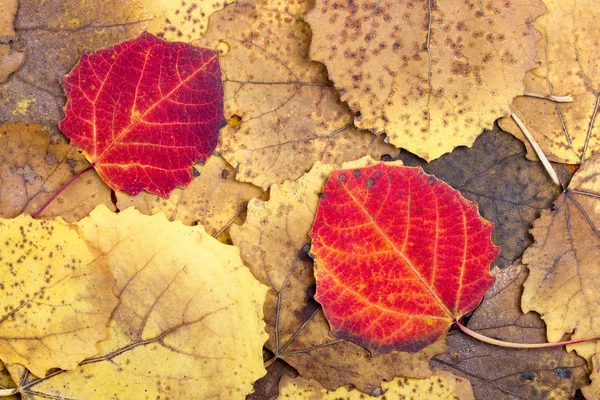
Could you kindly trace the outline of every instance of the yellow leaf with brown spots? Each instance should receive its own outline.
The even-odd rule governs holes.
[[[340,101],[337,93],[328,80],[324,66],[308,60],[308,49],[311,35],[309,27],[302,19],[313,3],[309,0],[301,0],[291,3],[273,0],[232,3],[211,17],[208,31],[202,39],[194,44],[215,49],[221,52],[220,62],[223,73],[225,96],[225,115],[230,123],[221,130],[220,154],[238,171],[236,179],[254,184],[265,189],[275,183],[280,183],[288,179],[296,179],[311,168],[315,161],[335,163],[356,159],[368,154],[378,159],[386,153],[396,157],[397,151],[372,134],[354,129],[352,112]]]
[[[329,71],[329,76],[357,116],[354,123],[360,128],[387,134],[390,142],[429,161],[435,159],[461,145],[470,146],[484,128],[492,128],[494,120],[509,113],[512,99],[523,92],[523,78],[526,72],[535,66],[534,58],[539,35],[529,24],[546,10],[541,0],[508,1],[502,0],[439,0],[389,1],[343,0],[317,0],[315,7],[305,18],[312,28],[313,36],[310,51],[311,58],[324,63]]]
[[[208,27],[208,19],[215,12],[237,0],[140,0],[144,5],[147,11],[153,15],[153,20],[147,30],[151,33],[170,41],[181,41],[190,42],[201,37]]]
[[[309,244],[308,233],[312,225],[319,200],[319,195],[330,173],[339,166],[317,162],[309,172],[295,182],[290,181],[272,187],[269,201],[253,200],[249,202],[246,220],[242,226],[232,225],[230,232],[234,244],[240,246],[242,258],[255,277],[270,288],[264,310],[269,338],[266,347],[276,355],[297,369],[303,377],[316,379],[325,387],[333,389],[349,383],[368,393],[373,393],[384,379],[390,379],[399,375],[425,377],[430,374],[428,363],[432,356],[444,350],[443,339],[417,353],[395,352],[372,358],[369,351],[347,340],[333,340],[329,334],[330,329],[318,303],[314,300],[315,284],[312,259],[308,256]],[[375,163],[372,159],[364,158],[355,162],[342,164],[342,168],[359,167]]]
[[[397,377],[391,381],[383,381],[381,385],[386,399],[437,400],[475,400],[469,381],[455,376],[447,372],[435,370],[431,377],[421,379],[413,378]],[[280,395],[278,399],[309,400],[373,400],[382,399],[382,396],[371,396],[357,390],[350,386],[344,386],[334,391],[328,390],[315,381],[302,378],[292,378],[284,375],[279,384]]]
[[[10,370],[13,378],[20,382],[20,392],[24,399],[139,399],[205,399],[209,398],[242,399],[251,391],[253,382],[265,374],[262,353],[263,344],[266,339],[262,309],[267,288],[256,280],[242,263],[238,248],[223,244],[208,235],[201,226],[185,226],[180,221],[169,222],[163,213],[146,217],[132,207],[117,214],[99,205],[89,216],[78,223],[82,236],[100,250],[117,281],[114,290],[120,301],[110,320],[107,339],[99,343],[99,354],[82,362],[76,371],[60,371],[43,378],[37,378],[18,370]]]
[[[26,61],[18,71],[12,74],[4,84],[0,85],[0,121],[8,120],[42,124],[47,127],[47,132],[53,139],[64,138],[58,129],[57,124],[64,116],[63,109],[66,99],[59,79],[72,70],[84,49],[91,50],[109,46],[127,39],[139,36],[151,21],[151,17],[138,0],[63,0],[57,1],[19,0],[18,16],[14,27],[18,37],[12,44],[15,49],[25,54]]]
[[[0,126],[0,217],[11,218],[23,213],[32,214],[42,205],[64,184],[78,172],[86,168],[89,164],[81,154],[73,147],[64,143],[51,144],[43,129],[39,125],[7,122]],[[97,204],[104,204],[113,209],[109,187],[103,183],[95,171],[88,171],[78,179],[54,200],[41,216],[48,218],[59,216],[70,222],[84,218]]]
[[[180,220],[187,226],[197,222],[202,225],[211,236],[218,238],[244,210],[249,200],[259,196],[264,192],[259,188],[253,185],[235,180],[236,171],[221,157],[214,155],[208,159],[204,165],[198,164],[193,168],[195,177],[185,189],[177,188],[171,192],[170,197],[166,199],[143,191],[135,197],[123,192],[117,192],[117,208],[124,209],[133,205],[142,213],[151,215],[160,212],[164,212],[170,220]]]
[[[96,344],[107,337],[106,325],[117,302],[112,290],[115,281],[101,255],[80,237],[75,227],[59,220],[43,221],[22,215],[14,219],[0,219],[0,359],[6,364],[22,364],[35,374],[43,377],[50,368],[74,369],[83,360],[98,353]]]
[[[525,282],[521,305],[524,312],[532,310],[540,313],[547,326],[547,337],[550,342],[557,342],[567,333],[574,339],[590,338],[600,336],[600,292],[598,288],[600,284],[600,253],[598,249],[600,245],[600,153],[595,153],[574,175],[568,187],[555,201],[553,210],[542,211],[541,217],[534,222],[531,232],[535,243],[527,249],[522,258],[523,262],[529,269],[529,276]],[[590,362],[592,355],[600,352],[600,342],[592,341],[579,344],[567,346],[567,350],[575,349],[580,356]]]
[[[527,96],[517,97],[513,102],[513,108],[540,146],[545,155],[551,160],[556,162],[578,164],[600,149],[600,124],[595,122],[600,104],[600,75],[597,51],[600,41],[600,9],[596,0],[544,0],[548,9],[547,13],[536,20],[534,25],[542,34],[542,39],[538,44],[537,60],[542,63],[525,76],[525,91],[543,95],[572,95],[573,103],[557,103],[544,99]],[[499,121],[501,128],[523,140],[528,148],[528,158],[535,160],[537,156],[520,129],[512,119],[507,117]]]

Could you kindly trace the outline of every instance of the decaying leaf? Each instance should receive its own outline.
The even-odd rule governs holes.
[[[76,371],[52,373],[42,380],[17,370],[10,370],[13,378],[19,381],[23,399],[136,399],[143,393],[146,398],[198,399],[214,398],[241,399],[252,389],[253,382],[265,373],[262,357],[262,347],[266,338],[262,313],[266,287],[257,282],[240,260],[238,249],[221,243],[209,236],[201,226],[189,227],[178,221],[169,222],[163,214],[144,216],[132,207],[115,215],[103,206],[99,206],[89,216],[78,223],[82,236],[100,250],[117,281],[114,290],[120,301],[109,323],[108,338],[99,344],[99,355],[84,361]]]
[[[23,213],[33,213],[43,204],[65,183],[80,171],[86,168],[89,164],[73,147],[64,143],[51,144],[42,127],[32,124],[6,122],[0,126],[0,188],[0,217],[11,218]],[[59,195],[53,203],[42,213],[42,217],[51,218],[59,216],[70,222],[78,220],[85,216],[99,204],[106,204],[110,209],[114,209],[111,199],[110,190],[95,172],[89,171]]]
[[[384,398],[391,399],[431,400],[436,399],[475,400],[469,381],[455,376],[445,371],[434,370],[434,374],[428,378],[413,378],[397,377],[390,382],[384,381],[380,384],[385,393]],[[328,390],[315,381],[302,378],[292,378],[284,376],[280,383],[280,399],[329,400],[373,400],[382,399],[382,396],[370,396],[359,391],[350,386],[345,386],[333,391]]]
[[[71,70],[85,49],[89,50],[107,46],[139,35],[150,22],[151,17],[137,0],[68,0],[54,1],[20,0],[15,27],[19,39],[14,44],[15,49],[25,53],[26,61],[21,69],[10,76],[7,82],[0,86],[0,115],[6,120],[38,123],[48,127],[50,136],[60,135],[56,125],[63,115],[63,106],[66,101],[59,78]]]
[[[0,6],[0,43],[4,42],[5,43],[13,39],[16,35],[13,26],[13,22],[16,16],[18,5],[18,0],[1,0]]]
[[[428,163],[407,152],[402,152],[398,157],[407,166],[421,166],[426,173],[434,175],[460,191],[464,197],[477,203],[482,216],[495,224],[492,239],[501,249],[500,255],[493,264],[505,268],[521,257],[522,253],[532,242],[528,232],[531,224],[539,215],[540,211],[549,207],[554,199],[560,194],[560,190],[550,178],[541,163],[528,161],[525,157],[525,147],[520,141],[496,128],[492,131],[487,131],[477,138],[472,148],[459,147],[450,154]],[[562,181],[566,184],[571,177],[565,166],[556,163],[554,167]]]
[[[267,367],[267,374],[263,377],[256,381],[253,388],[254,392],[246,397],[246,400],[274,400],[278,398],[279,392],[279,383],[282,376],[297,377],[299,373],[282,360],[278,359],[273,362],[272,364]]]
[[[329,76],[357,116],[355,123],[360,128],[387,134],[391,143],[430,161],[460,145],[470,146],[484,128],[491,128],[495,119],[509,114],[511,100],[523,92],[523,77],[535,64],[533,59],[539,35],[529,24],[545,10],[541,0],[511,1],[490,0],[486,1],[472,0],[457,2],[453,0],[400,2],[394,1],[318,0],[314,9],[306,16],[314,35],[310,50],[311,58],[324,63],[329,71]]]
[[[535,21],[535,28],[541,32],[543,38],[538,44],[537,58],[542,64],[528,73],[525,78],[525,90],[532,93],[558,95],[572,95],[573,103],[556,103],[548,100],[532,97],[517,97],[513,102],[512,107],[534,137],[549,160],[565,163],[578,164],[600,149],[600,124],[595,122],[600,103],[600,73],[598,69],[597,51],[600,35],[600,27],[597,22],[600,17],[600,10],[596,1],[592,0],[565,1],[559,0],[544,0],[549,11]],[[502,128],[524,141],[528,147],[528,158],[537,160],[537,156],[517,125],[511,118],[504,118],[499,123]]]
[[[179,1],[171,0],[140,0],[144,5],[147,11],[153,15],[153,19],[148,29],[149,32],[167,40],[174,41],[181,41],[190,42],[201,37],[208,27],[208,19],[215,12],[237,0],[183,0]]]
[[[540,399],[558,400],[574,398],[576,391],[587,383],[587,364],[572,352],[568,353],[562,348],[528,349],[512,349],[489,345],[454,330],[448,335],[446,341],[448,348],[446,353],[434,356],[430,365],[436,368],[444,369],[470,380],[477,399],[502,399],[507,400]],[[520,306],[522,285],[527,276],[527,270],[522,264],[518,263],[504,270],[495,269],[494,273],[496,278],[495,284],[488,292],[469,320],[468,327],[486,336],[506,341],[522,343],[545,343],[545,325],[537,313],[522,314]]]
[[[9,75],[19,69],[23,63],[24,59],[24,54],[20,52],[12,50],[9,45],[0,44],[0,84],[6,81]]]
[[[252,183],[265,189],[274,183],[280,183],[287,179],[296,179],[311,168],[314,162],[339,163],[369,154],[378,159],[383,154],[396,155],[397,151],[369,133],[358,131],[352,126],[353,115],[340,100],[337,93],[328,80],[324,66],[308,60],[310,29],[301,19],[313,3],[309,0],[301,0],[291,3],[272,0],[252,1],[231,5],[212,15],[206,36],[195,44],[219,50],[222,55],[220,62],[223,71],[225,92],[225,115],[229,123],[221,132],[220,150],[223,156],[238,172],[236,179]]]
[[[107,337],[106,325],[117,302],[112,290],[115,281],[100,254],[83,240],[74,227],[58,220],[34,220],[30,216],[22,215],[12,219],[0,219],[0,260],[2,264],[0,284],[0,308],[2,312],[0,319],[0,357],[5,364],[22,364],[35,374],[43,377],[50,368],[74,369],[83,360],[98,353],[97,343]]]
[[[425,174],[420,167],[391,166],[381,163],[370,167],[338,170],[332,172],[323,190],[313,226],[309,234],[312,239],[311,252],[315,259],[316,299],[322,306],[334,338],[351,340],[379,355],[395,350],[416,352],[437,341],[455,321],[475,308],[494,281],[489,272],[490,264],[501,250],[490,241],[494,225],[480,216],[476,204],[463,198],[459,192],[434,176]]]
[[[597,289],[600,285],[600,253],[598,249],[600,242],[599,224],[600,216],[600,154],[597,153],[586,161],[573,177],[569,186],[555,201],[553,210],[544,211],[539,219],[534,222],[531,232],[534,238],[534,244],[523,254],[523,261],[529,268],[530,273],[524,284],[522,307],[525,312],[532,310],[540,313],[547,326],[547,337],[550,342],[560,341],[564,334],[571,334],[572,339],[590,338],[600,336],[600,293]],[[566,347],[569,349],[575,349],[579,355],[590,361],[593,354],[600,352],[600,342],[593,341]]]
[[[122,190],[134,195],[143,190],[165,197],[176,187],[187,185],[193,177],[192,166],[198,160],[206,160],[214,151],[218,141],[218,131],[225,122],[223,116],[223,91],[217,54],[211,50],[198,48],[181,42],[168,42],[144,32],[140,37],[90,54],[84,53],[72,71],[61,80],[69,101],[65,104],[65,117],[59,124],[59,128],[80,149],[103,180],[114,190]]]
[[[313,298],[315,287],[312,259],[308,256],[309,244],[308,233],[312,225],[323,185],[336,166],[317,162],[310,172],[294,182],[289,181],[272,187],[269,201],[252,200],[249,204],[246,221],[242,226],[232,226],[230,231],[234,244],[240,246],[242,258],[255,277],[270,287],[265,306],[265,317],[269,339],[266,345],[272,352],[298,370],[303,377],[316,379],[325,387],[333,390],[342,385],[351,384],[367,393],[373,393],[383,379],[392,379],[397,376],[425,377],[429,375],[428,361],[433,355],[443,351],[443,340],[419,353],[396,352],[373,358],[368,351],[349,341],[332,339],[329,335],[329,326],[320,308]],[[346,163],[343,167],[350,168],[374,164],[373,160],[365,158],[353,163]]]
[[[255,186],[235,180],[236,171],[221,157],[214,155],[204,163],[194,166],[194,173],[195,177],[185,189],[175,189],[170,195],[168,199],[164,199],[159,196],[143,192],[136,196],[132,196],[124,192],[117,192],[117,208],[124,209],[132,205],[145,214],[154,214],[160,212],[164,212],[170,220],[178,219],[188,226],[196,222],[202,225],[211,236],[218,237],[243,210],[250,199],[262,195],[262,190]]]
[[[18,69],[22,65],[24,58],[24,54],[13,50],[9,44],[9,42],[15,38],[16,34],[13,28],[13,23],[16,15],[18,4],[17,0],[1,0],[0,5],[0,84],[6,81],[9,75]]]

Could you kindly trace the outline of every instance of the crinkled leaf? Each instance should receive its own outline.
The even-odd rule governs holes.
[[[404,167],[379,164],[372,167],[334,170],[324,188],[310,235],[312,239],[311,251],[315,256],[316,299],[322,306],[334,338],[351,340],[367,348],[376,355],[393,351],[418,351],[438,340],[456,320],[477,306],[494,281],[489,271],[491,261],[499,254],[500,249],[491,242],[492,224],[479,215],[476,204],[463,198],[458,191],[431,175],[426,175],[420,167]]]
[[[96,344],[107,337],[106,325],[117,302],[112,290],[115,281],[101,255],[80,237],[75,227],[58,220],[35,220],[28,216],[22,215],[13,219],[0,219],[0,275],[0,359],[7,364],[22,364],[35,374],[43,377],[50,368],[74,369],[83,360],[98,353]]]
[[[292,3],[269,0],[231,4],[211,17],[208,31],[197,44],[220,50],[225,92],[225,114],[230,123],[221,130],[222,142],[219,147],[223,156],[238,172],[236,179],[252,183],[265,189],[275,183],[280,183],[287,179],[296,179],[311,168],[315,161],[335,163],[356,159],[368,154],[378,159],[385,154],[397,155],[397,150],[367,132],[355,130],[352,123],[353,116],[329,82],[324,66],[307,59],[311,32],[302,18],[313,3],[309,0],[302,0]]]
[[[453,0],[411,2],[387,1],[372,2],[352,0],[318,0],[306,19],[314,32],[310,50],[311,58],[324,63],[332,80],[352,110],[358,113],[355,123],[359,128],[387,134],[391,143],[431,161],[461,145],[470,146],[484,128],[491,128],[494,120],[509,113],[512,99],[523,92],[523,78],[526,72],[535,66],[534,57],[539,36],[530,23],[546,10],[541,0],[510,1],[498,0],[457,2]]]

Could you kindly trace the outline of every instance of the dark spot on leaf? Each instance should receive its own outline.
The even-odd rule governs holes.
[[[375,184],[375,180],[371,177],[367,179],[366,183],[366,187],[369,188],[373,187]]]

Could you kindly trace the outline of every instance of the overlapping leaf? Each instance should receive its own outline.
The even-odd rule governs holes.
[[[11,218],[23,213],[33,213],[53,195],[57,190],[77,173],[90,165],[73,147],[63,143],[51,144],[48,138],[41,126],[8,122],[0,125],[0,188],[0,217]],[[111,209],[115,209],[110,196],[110,190],[94,172],[90,171],[77,180],[68,188],[42,213],[43,217],[51,218],[59,216],[70,222],[84,218],[97,204],[104,204]]]
[[[532,310],[541,314],[548,327],[547,334],[548,340],[552,342],[560,341],[564,334],[571,334],[572,339],[599,337],[600,333],[600,310],[597,305],[600,300],[598,288],[600,281],[599,269],[600,263],[600,254],[598,250],[600,235],[598,223],[600,219],[600,154],[596,154],[589,159],[573,177],[569,186],[557,199],[554,204],[554,209],[543,212],[540,218],[534,222],[531,232],[534,238],[534,244],[523,254],[523,261],[529,268],[530,273],[524,284],[522,307],[525,312]],[[593,341],[566,347],[576,349],[577,353],[589,361],[593,354],[600,352],[600,346],[597,341]]]
[[[491,128],[495,119],[508,114],[511,100],[523,92],[523,75],[535,65],[533,58],[539,35],[529,24],[546,10],[541,0],[529,0],[517,2],[495,0],[458,2],[451,0],[408,2],[383,1],[373,2],[350,0],[319,0],[306,18],[313,32],[310,54],[312,59],[323,62],[327,67],[331,79],[357,116],[355,123],[360,128],[387,134],[391,143],[430,161],[460,145],[470,146],[484,128]]]
[[[385,392],[384,398],[395,399],[412,399],[416,400],[439,399],[474,400],[472,389],[468,380],[459,378],[447,372],[439,371],[434,371],[434,376],[422,379],[398,377],[389,382],[384,381],[381,385]],[[342,387],[334,391],[326,390],[315,381],[302,378],[295,378],[283,377],[280,384],[280,399],[330,400],[373,400],[380,399],[380,396],[370,396],[360,392],[349,386]]]
[[[169,222],[163,214],[145,216],[130,208],[118,214],[111,213],[106,207],[100,206],[78,224],[82,236],[100,250],[116,279],[115,291],[120,301],[110,320],[107,339],[99,344],[99,354],[82,362],[76,371],[58,371],[40,379],[17,367],[9,369],[14,379],[18,381],[23,399],[130,399],[139,398],[141,393],[150,398],[202,399],[206,398],[241,399],[251,390],[253,382],[264,374],[262,348],[265,338],[262,310],[266,287],[258,283],[240,261],[238,249],[220,243],[208,235],[201,226],[189,227],[177,222]]]
[[[517,349],[503,348],[487,344],[458,332],[451,332],[446,339],[448,349],[444,354],[436,355],[432,360],[431,365],[470,379],[477,399],[502,399],[511,400],[534,399],[561,399],[574,398],[577,390],[587,383],[587,366],[585,361],[571,352],[567,353],[564,348],[526,349]],[[486,336],[511,342],[526,343],[543,343],[546,339],[546,327],[537,313],[523,314],[520,307],[522,285],[527,276],[527,269],[518,263],[508,268],[495,271],[495,282],[469,320],[468,327]]]
[[[311,251],[315,256],[316,299],[322,306],[334,338],[351,340],[367,348],[376,355],[393,351],[418,351],[438,340],[455,321],[476,307],[494,281],[488,270],[491,262],[501,250],[491,242],[493,224],[480,217],[476,204],[464,199],[459,192],[418,167],[403,167],[380,164],[364,168],[337,170],[333,172],[324,188],[310,235],[312,242]]]
[[[534,22],[535,26],[542,34],[543,38],[538,44],[538,54],[536,58],[542,64],[528,73],[525,78],[525,90],[532,93],[551,95],[571,95],[573,103],[557,103],[534,97],[519,97],[514,100],[512,107],[534,137],[549,160],[565,163],[578,164],[600,149],[598,138],[600,131],[599,124],[595,122],[600,104],[600,74],[598,70],[597,52],[600,27],[597,22],[600,17],[597,1],[591,0],[566,1],[558,0],[544,0],[549,11]],[[532,159],[538,158],[518,126],[509,118],[505,118],[500,121],[500,126],[525,142],[528,147],[528,157]]]
[[[223,95],[218,58],[213,51],[181,43],[170,43],[146,33],[140,37],[91,54],[84,53],[76,66],[62,81],[69,100],[65,106],[65,119],[59,123],[60,129],[81,149],[105,182],[115,190],[123,190],[134,195],[144,190],[166,197],[174,187],[187,185],[193,177],[191,167],[198,160],[204,160],[212,154],[218,141],[218,129],[224,124],[222,107]]]
[[[13,50],[8,42],[16,38],[16,33],[13,28],[13,22],[16,16],[17,8],[18,5],[17,0],[6,0],[2,2],[2,7],[0,10],[0,84],[6,81],[9,75],[18,69],[22,65],[24,58],[24,54]]]
[[[230,231],[233,242],[241,248],[242,258],[255,277],[270,287],[265,306],[265,317],[269,339],[266,345],[274,354],[297,369],[303,377],[316,379],[327,388],[333,390],[343,385],[351,384],[367,393],[373,393],[384,379],[390,380],[397,376],[425,377],[429,375],[428,361],[433,355],[443,351],[443,340],[418,353],[394,352],[375,358],[365,349],[349,341],[332,339],[329,335],[329,326],[320,308],[313,298],[315,287],[312,259],[308,256],[309,242],[308,233],[313,222],[319,199],[319,195],[327,178],[336,166],[316,163],[309,173],[296,181],[272,186],[269,201],[254,200],[249,203],[246,221],[242,226],[232,226]],[[373,160],[364,159],[343,166],[350,168],[373,164]]]
[[[315,161],[335,163],[356,159],[368,154],[377,159],[384,154],[396,155],[397,151],[370,133],[356,130],[352,125],[353,115],[342,102],[327,78],[327,74],[323,66],[308,59],[310,31],[302,18],[312,5],[311,0],[301,0],[293,3],[271,0],[253,1],[229,5],[211,17],[208,32],[195,44],[220,50],[225,90],[225,115],[230,122],[222,131],[220,150],[223,156],[238,172],[236,179],[252,183],[265,189],[275,183],[280,183],[287,179],[296,179],[311,168]]]
[[[106,326],[117,300],[111,291],[115,281],[99,253],[85,242],[72,227],[63,222],[54,220],[49,221],[35,220],[28,216],[22,215],[15,219],[0,219],[0,262],[2,266],[0,273],[0,357],[5,364],[22,364],[35,374],[43,377],[50,368],[74,369],[84,359],[98,353],[97,342],[106,338]]]

